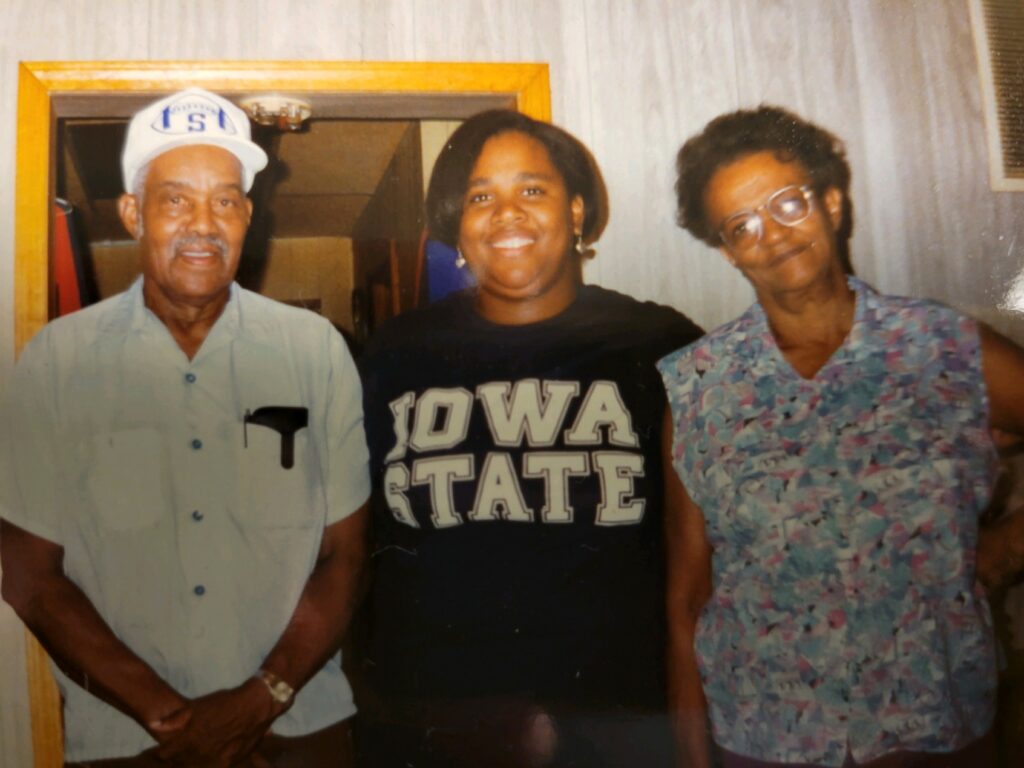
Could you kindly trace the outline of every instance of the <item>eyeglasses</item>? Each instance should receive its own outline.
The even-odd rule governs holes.
[[[763,236],[764,222],[760,213],[763,209],[777,223],[789,227],[799,224],[808,218],[812,211],[813,189],[808,185],[799,186],[791,185],[777,190],[760,206],[754,209],[737,212],[724,220],[719,233],[722,240],[729,249],[735,251],[743,251],[751,248],[758,244]]]

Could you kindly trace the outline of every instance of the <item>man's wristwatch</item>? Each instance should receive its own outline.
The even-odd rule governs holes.
[[[278,703],[284,705],[289,705],[292,701],[294,697],[294,689],[286,682],[273,673],[264,669],[260,669],[255,676],[263,682],[273,699]]]

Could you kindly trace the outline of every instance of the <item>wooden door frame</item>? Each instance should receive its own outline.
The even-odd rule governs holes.
[[[88,101],[97,104],[116,95],[156,96],[194,85],[225,93],[282,91],[293,94],[317,93],[364,99],[368,110],[390,98],[410,105],[420,100],[423,115],[439,114],[448,99],[463,99],[463,108],[475,97],[504,97],[517,110],[539,119],[550,120],[550,88],[547,64],[535,63],[248,61],[123,61],[119,62],[21,62],[19,66],[15,200],[15,347],[17,352],[51,318],[53,303],[51,240],[52,207],[55,185],[55,136],[62,101],[80,111]],[[63,760],[60,701],[43,649],[29,636],[27,666],[35,768],[60,768]]]

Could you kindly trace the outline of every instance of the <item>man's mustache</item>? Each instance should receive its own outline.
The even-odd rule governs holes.
[[[216,248],[220,257],[224,258],[227,252],[227,243],[221,237],[214,235],[199,235],[193,234],[175,239],[174,244],[174,250],[176,253],[197,246],[212,247]]]

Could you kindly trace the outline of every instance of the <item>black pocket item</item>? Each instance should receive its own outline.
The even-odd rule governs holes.
[[[252,411],[247,410],[243,420],[244,424],[243,428],[246,448],[247,446],[247,426],[251,424],[267,427],[281,434],[281,465],[285,470],[294,467],[294,436],[297,431],[308,426],[308,409],[304,407],[286,406],[264,406]]]

